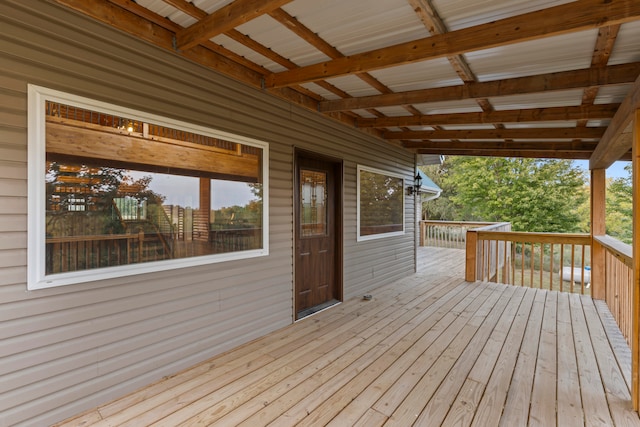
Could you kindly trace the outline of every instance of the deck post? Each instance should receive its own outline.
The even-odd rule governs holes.
[[[639,344],[640,323],[640,212],[639,214],[640,205],[640,109],[637,109],[634,114],[632,148],[632,182],[633,204],[633,219],[632,223],[633,239],[632,247],[633,269],[632,304],[632,333],[631,340],[632,362],[632,398],[634,411],[638,411],[640,407],[639,378],[640,342]]]
[[[592,298],[602,300],[606,299],[605,268],[605,249],[600,243],[593,239],[594,236],[601,236],[606,234],[605,216],[606,212],[606,173],[605,169],[591,169],[591,210],[591,270]]]
[[[469,282],[475,282],[477,279],[477,246],[478,236],[476,230],[466,230],[466,241],[465,274],[465,280]]]

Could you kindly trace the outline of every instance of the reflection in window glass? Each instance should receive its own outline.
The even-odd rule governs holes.
[[[38,187],[40,215],[45,214],[40,236],[36,241],[41,255],[37,279],[46,284],[56,283],[55,275],[62,274],[61,284],[77,282],[68,274],[87,270],[106,269],[156,262],[239,253],[264,249],[263,155],[266,145],[244,143],[131,118],[47,99],[43,104],[44,156]],[[130,268],[120,275],[135,273]],[[91,280],[85,274],[82,280]]]
[[[96,166],[67,161],[63,163],[49,161],[46,170],[47,206],[46,219],[47,251],[46,274],[169,259],[173,259],[261,248],[262,209],[260,184],[216,180]],[[200,199],[201,187],[210,188],[211,196]]]
[[[404,230],[404,182],[402,177],[370,168],[358,167],[359,199],[358,213],[359,229],[358,237],[380,237],[391,234],[402,234]]]
[[[305,170],[301,170],[300,175],[300,183],[301,187],[300,192],[301,207],[300,211],[301,237],[325,235],[327,230],[327,216],[326,193],[327,189],[326,182],[326,173],[317,171]]]

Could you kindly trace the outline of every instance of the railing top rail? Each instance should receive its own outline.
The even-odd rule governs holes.
[[[472,228],[485,226],[494,224],[498,224],[494,222],[479,222],[457,221],[435,220],[422,220],[419,222],[431,225],[447,225],[465,227],[472,227]]]
[[[632,246],[620,241],[613,237],[608,235],[597,235],[593,238],[609,251],[614,256],[623,262],[627,266],[632,269],[633,267]]]
[[[530,232],[493,231],[489,230],[478,230],[478,239],[485,240],[499,240],[515,242],[551,243],[558,244],[570,244],[589,245],[591,242],[591,238],[589,234],[581,233],[552,233]]]
[[[484,225],[477,227],[473,228],[472,231],[480,232],[483,231],[490,231],[495,230],[496,232],[501,231],[508,231],[503,229],[512,227],[510,222],[500,222],[498,223],[488,223]]]
[[[80,242],[97,241],[116,240],[135,239],[139,239],[139,232],[134,234],[119,234],[97,235],[68,236],[52,237],[46,238],[46,243],[65,243]]]

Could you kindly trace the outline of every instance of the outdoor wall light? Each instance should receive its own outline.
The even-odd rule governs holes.
[[[418,174],[417,174],[414,179],[414,185],[412,186],[408,186],[407,190],[409,195],[418,194],[420,194],[420,190],[422,185],[422,177]]]

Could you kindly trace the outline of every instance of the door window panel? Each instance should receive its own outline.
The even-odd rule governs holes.
[[[300,173],[300,199],[301,203],[300,210],[301,237],[306,237],[326,235],[327,231],[327,178],[326,173],[322,172],[302,169]]]

